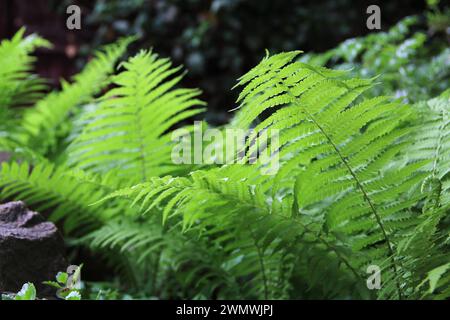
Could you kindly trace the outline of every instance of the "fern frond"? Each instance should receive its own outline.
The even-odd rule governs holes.
[[[129,279],[134,279],[137,288],[151,295],[174,297],[178,296],[182,292],[166,292],[176,288],[184,292],[184,296],[194,297],[194,295],[202,294],[208,296],[226,297],[231,294],[239,297],[238,286],[224,269],[222,265],[222,255],[219,248],[212,250],[211,244],[201,239],[197,239],[181,232],[177,226],[173,226],[169,229],[164,228],[154,217],[149,217],[144,220],[140,219],[122,219],[110,222],[82,239],[81,242],[89,245],[93,250],[110,252],[109,256],[120,256],[127,261],[130,268],[122,268],[129,271],[123,275]]]
[[[47,48],[51,47],[50,43],[38,36],[34,34],[24,37],[25,30],[23,27],[15,34],[11,40],[5,39],[0,44],[0,65],[2,66],[0,70],[0,107],[5,109],[12,106],[21,106],[29,104],[36,100],[41,96],[43,91],[46,87],[42,80],[31,74],[32,66],[36,58],[31,55],[36,48]]]
[[[439,193],[434,200],[437,207],[450,205],[450,109],[450,89],[439,96],[417,105],[420,115],[415,133],[415,142],[408,151],[408,156],[413,159],[428,159],[431,161],[427,167],[429,173],[429,179],[437,179],[441,185]],[[427,187],[424,181],[424,188]]]
[[[324,226],[330,233],[346,235],[354,252],[366,252],[367,258],[364,264],[382,264],[386,256],[390,257],[392,270],[396,275],[400,268],[394,257],[396,241],[419,222],[408,210],[425,195],[414,193],[426,175],[421,171],[427,161],[409,162],[400,167],[390,167],[391,162],[395,160],[408,144],[411,130],[404,126],[409,120],[411,109],[407,106],[381,98],[364,99],[362,94],[372,86],[372,80],[346,79],[335,78],[333,73],[308,67],[292,60],[297,54],[283,53],[269,58],[241,79],[241,83],[255,88],[242,99],[240,114],[235,126],[248,127],[265,110],[277,107],[277,111],[255,127],[254,137],[264,130],[280,130],[280,158],[300,169],[296,177],[282,169],[277,177],[279,181],[296,179],[296,192],[292,200],[301,215],[318,206],[323,207],[317,218],[323,219]],[[269,59],[279,62],[279,68],[274,68],[272,63],[266,68]],[[255,86],[251,84],[264,77],[264,85]],[[397,287],[397,297],[402,297],[399,281]],[[398,200],[393,202],[392,195]],[[281,190],[272,190],[276,194]]]
[[[11,40],[5,39],[0,44],[0,85],[0,151],[8,151],[20,147],[25,147],[20,143],[19,136],[21,132],[20,123],[22,112],[22,107],[32,104],[40,98],[44,93],[46,86],[44,81],[31,73],[35,57],[31,55],[36,48],[50,48],[50,43],[34,34],[24,37],[25,29],[21,28],[14,36]]]
[[[62,82],[62,90],[58,92],[52,92],[36,104],[35,108],[29,109],[25,114],[21,124],[25,132],[23,139],[25,145],[31,146],[43,154],[56,147],[57,140],[67,134],[67,124],[70,128],[70,122],[66,121],[72,112],[76,112],[75,108],[83,104],[88,102],[108,84],[108,77],[113,71],[116,63],[120,56],[125,52],[126,48],[133,38],[125,38],[114,44],[108,45],[96,52],[95,56],[87,65],[82,72],[74,77],[72,83]]]
[[[233,175],[239,171],[237,165],[215,170],[193,172],[190,179],[179,177],[152,178],[151,181],[115,192],[108,197],[125,197],[140,205],[140,212],[160,213],[164,224],[182,223],[184,232],[197,234],[203,238],[207,238],[220,245],[227,271],[238,281],[243,278],[252,279],[241,288],[247,297],[278,298],[287,294],[289,277],[298,261],[309,264],[307,257],[321,252],[331,259],[320,260],[325,269],[329,269],[329,277],[339,277],[341,285],[335,284],[335,289],[342,288],[342,283],[348,286],[345,290],[354,290],[356,286],[361,288],[362,281],[349,281],[361,275],[353,269],[346,256],[346,252],[337,245],[328,242],[325,237],[314,235],[317,231],[306,226],[303,221],[291,217],[290,207],[280,207],[274,212],[265,195],[259,186]],[[321,286],[310,275],[307,268],[303,270],[301,279],[312,287]],[[336,292],[332,290],[327,293],[333,297]],[[338,263],[330,265],[330,260]],[[330,286],[326,286],[323,290],[329,290]]]
[[[112,89],[103,96],[97,109],[86,116],[88,123],[79,137],[75,140],[70,149],[70,163],[78,167],[96,172],[105,172],[112,168],[121,167],[122,174],[135,181],[144,181],[151,177],[167,173],[175,169],[170,157],[172,147],[169,129],[176,124],[203,111],[197,107],[204,104],[196,98],[200,91],[192,89],[176,89],[172,88],[181,80],[182,75],[172,76],[178,73],[180,68],[171,68],[170,60],[158,58],[155,53],[143,51],[128,61],[122,64],[125,70],[113,78],[113,83],[118,86]]]
[[[428,175],[422,182],[421,192],[427,195],[422,208],[421,221],[414,230],[411,235],[400,242],[397,250],[402,257],[402,265],[404,270],[402,280],[412,297],[421,298],[432,298],[441,299],[446,296],[439,290],[434,294],[434,285],[430,285],[430,290],[424,294],[423,278],[432,279],[434,273],[438,271],[440,266],[446,263],[450,259],[447,240],[449,233],[446,220],[450,211],[450,205],[448,195],[450,189],[448,176],[450,141],[450,122],[448,116],[450,106],[448,92],[444,92],[441,96],[416,105],[420,113],[414,132],[414,143],[408,150],[406,157],[416,160],[430,159],[425,169]]]
[[[63,220],[66,232],[75,232],[81,234],[88,231],[117,214],[123,214],[128,211],[126,206],[118,204],[112,205],[111,203],[97,210],[89,205],[97,201],[116,188],[120,188],[121,184],[116,182],[114,175],[105,176],[102,180],[82,172],[69,171],[63,167],[56,167],[51,164],[43,162],[33,167],[24,162],[20,164],[3,162],[0,169],[0,196],[2,200],[19,199],[26,202],[29,207],[42,213],[51,212],[48,217],[54,221]]]

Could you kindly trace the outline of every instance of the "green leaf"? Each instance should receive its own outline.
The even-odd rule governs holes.
[[[65,272],[58,272],[58,274],[56,276],[56,280],[60,283],[65,285],[67,282],[68,278],[68,274]]]
[[[65,300],[81,300],[81,296],[79,292],[77,291],[71,291],[65,298]]]
[[[44,281],[43,284],[59,289],[63,288],[63,286],[61,286],[58,282],[52,281]]]
[[[30,283],[25,283],[22,287],[22,288],[17,294],[15,298],[15,300],[35,300],[36,298],[36,290],[34,284]]]
[[[436,288],[438,283],[441,278],[446,272],[450,267],[450,263],[448,263],[434,269],[428,273],[427,279],[429,282],[430,287],[429,289],[429,293],[433,293]]]

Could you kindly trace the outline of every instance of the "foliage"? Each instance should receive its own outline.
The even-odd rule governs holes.
[[[74,266],[74,267],[70,275],[66,272],[59,272],[56,276],[56,281],[47,281],[43,283],[52,287],[57,289],[56,294],[57,297],[66,300],[81,300],[80,288],[81,278],[81,273],[82,265],[78,266]]]
[[[361,45],[355,56],[348,44],[323,55],[302,57],[298,50],[269,55],[240,78],[236,86],[241,88],[234,119],[221,129],[253,129],[243,149],[243,163],[181,166],[171,163],[172,133],[181,128],[195,135],[190,119],[203,111],[198,90],[179,88],[180,69],[152,51],[142,51],[113,68],[131,39],[126,39],[105,47],[71,83],[64,83],[61,90],[26,102],[35,105],[13,118],[14,126],[2,126],[1,151],[8,151],[12,159],[0,165],[0,199],[19,199],[63,225],[69,245],[86,247],[113,266],[114,274],[106,290],[96,289],[98,298],[118,297],[117,288],[136,298],[145,298],[336,299],[447,299],[450,295],[450,217],[450,92],[445,81],[427,85],[421,75],[394,73],[395,69],[418,65],[428,72],[435,69],[448,74],[447,60],[438,58],[433,66],[422,57],[417,60],[392,59],[393,66],[383,60],[400,49],[423,51],[423,34],[403,42],[403,30],[412,20],[406,20],[387,34],[378,34],[353,42]],[[279,145],[272,141],[264,147],[275,151],[280,167],[271,175],[260,174],[272,164],[273,157],[256,164],[250,163],[263,133],[279,132]],[[31,51],[24,51],[24,57],[11,62],[11,75],[0,77],[0,84],[30,77]],[[366,269],[372,265],[380,266],[382,274],[382,290],[368,290]],[[0,91],[2,114],[12,113],[13,106],[22,104],[14,90]],[[10,42],[2,42],[0,53],[7,56],[27,41],[19,34]],[[73,291],[64,274],[59,274],[54,286]],[[336,57],[347,60],[334,70],[322,66]],[[36,86],[27,86],[22,93],[34,97]],[[343,70],[350,64],[356,66],[352,71]],[[395,93],[406,89],[406,98]],[[80,298],[74,293],[66,297]]]
[[[36,291],[35,286],[31,283],[28,283],[24,284],[21,290],[15,295],[14,300],[35,300],[36,298]]]
[[[81,7],[83,14],[83,28],[78,34],[82,33],[80,48],[81,57],[87,56],[99,45],[111,42],[120,37],[131,35],[139,35],[138,48],[154,47],[163,55],[169,57],[177,64],[185,65],[190,73],[184,81],[188,86],[203,88],[202,99],[208,102],[208,109],[205,115],[207,122],[214,124],[223,124],[230,120],[231,114],[226,111],[234,104],[235,92],[228,91],[234,84],[235,79],[257,63],[264,55],[265,49],[275,52],[294,50],[300,48],[307,50],[327,50],[345,39],[367,33],[365,25],[366,9],[373,1],[334,0],[330,1],[298,0],[275,1],[271,0],[155,0],[151,1],[139,0],[96,0],[58,1],[52,0],[53,6],[65,19],[65,11],[68,5],[77,4]],[[424,9],[426,3],[419,1],[398,0],[384,2],[382,6],[383,29],[387,26],[392,25],[401,17],[418,13]]]
[[[16,115],[22,110],[17,107],[13,113],[11,106],[23,107],[34,102],[42,96],[41,92],[45,87],[45,82],[31,73],[32,65],[35,59],[30,53],[37,47],[50,47],[50,44],[45,40],[35,35],[24,37],[25,29],[20,29],[11,40],[6,39],[1,42],[0,49],[0,62],[3,66],[0,72],[0,103],[2,107],[0,110],[0,144],[5,143],[3,139],[7,134],[12,143],[17,139],[15,129],[19,117]]]
[[[81,300],[80,288],[77,285],[80,277],[82,265],[74,269],[74,274],[69,276],[66,272],[59,272],[56,276],[56,281],[47,281],[43,283],[46,284],[54,288],[58,289],[57,293],[57,297],[61,299],[68,300]],[[7,300],[34,300],[38,299],[36,289],[33,283],[25,283],[20,291],[15,294],[2,295],[2,299]]]
[[[306,55],[302,60],[313,64],[333,66],[338,69],[351,69],[352,76],[365,77],[379,76],[379,80],[383,82],[383,86],[373,89],[372,95],[390,94],[403,99],[408,102],[413,103],[435,96],[449,87],[450,71],[450,51],[448,47],[448,29],[450,22],[443,23],[444,27],[436,28],[431,20],[429,24],[429,30],[423,27],[419,16],[413,16],[404,18],[387,32],[373,33],[361,38],[348,39],[337,47],[324,53]],[[448,19],[450,15],[448,9],[446,14],[441,13],[438,15]]]
[[[152,175],[161,175],[169,173],[171,165],[170,156],[171,151],[170,136],[167,132],[172,126],[202,111],[198,106],[204,104],[195,97],[200,93],[193,89],[171,89],[182,79],[181,74],[170,80],[167,78],[178,72],[180,68],[170,68],[171,64],[168,59],[158,59],[157,55],[150,52],[143,51],[122,65],[125,70],[111,80],[117,87],[112,89],[99,99],[101,101],[95,110],[85,115],[82,119],[86,124],[82,131],[72,144],[69,150],[69,163],[79,168],[86,169],[96,172],[104,172],[114,167],[122,166],[121,174],[130,177],[137,177],[137,181],[143,181]]]

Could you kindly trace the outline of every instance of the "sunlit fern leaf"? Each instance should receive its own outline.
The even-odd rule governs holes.
[[[23,27],[15,34],[11,40],[5,39],[0,44],[0,77],[0,105],[1,109],[13,106],[19,106],[26,105],[31,103],[41,96],[42,92],[46,87],[42,80],[31,74],[32,67],[36,57],[31,55],[36,48],[48,48],[52,45],[48,42],[34,34],[24,37],[25,29]]]
[[[280,54],[268,57],[241,79],[240,85],[246,85],[236,126],[248,127],[265,110],[277,107],[277,111],[255,127],[254,137],[264,130],[279,130],[279,155],[282,162],[286,158],[288,163],[295,163],[295,168],[300,168],[296,174],[296,193],[293,200],[300,214],[323,203],[318,218],[323,217],[324,226],[329,232],[343,234],[355,252],[367,251],[367,260],[356,267],[361,268],[368,264],[381,264],[389,256],[392,272],[397,273],[400,268],[394,258],[396,240],[419,221],[407,210],[425,196],[416,192],[425,175],[421,170],[427,161],[410,162],[398,167],[389,167],[390,163],[407,147],[411,130],[405,126],[412,111],[409,107],[383,97],[364,99],[362,94],[373,85],[372,80],[346,79],[337,79],[334,72],[291,61],[296,57],[297,52]],[[286,172],[281,169],[277,180],[289,179],[293,182],[292,170]],[[400,283],[397,283],[396,297],[401,297]],[[278,190],[272,190],[276,195]]]
[[[49,48],[50,44],[45,40],[33,34],[28,36],[24,36],[25,30],[23,27],[14,36],[11,40],[5,39],[0,44],[0,146],[0,151],[7,151],[15,147],[20,145],[18,136],[21,131],[19,121],[22,114],[22,107],[33,104],[37,100],[43,95],[46,88],[44,81],[31,73],[35,58],[32,54],[36,48]]]
[[[116,62],[123,54],[133,38],[124,38],[113,44],[108,45],[97,51],[94,57],[87,65],[82,72],[73,77],[73,83],[62,82],[62,89],[58,92],[52,92],[38,102],[35,107],[28,110],[25,114],[21,124],[25,131],[23,138],[24,144],[31,146],[43,154],[53,150],[57,147],[58,139],[67,135],[70,127],[69,117],[71,113],[77,112],[76,107],[88,102],[108,84],[108,77],[113,72]]]
[[[171,68],[171,60],[159,58],[155,53],[143,51],[122,64],[125,70],[114,77],[112,81],[117,87],[113,88],[102,97],[97,109],[87,115],[88,123],[80,135],[73,143],[70,148],[70,163],[75,166],[98,172],[106,172],[112,168],[121,167],[121,174],[133,181],[144,181],[153,176],[161,175],[177,169],[171,159],[172,145],[170,128],[180,122],[200,113],[204,109],[198,108],[204,103],[197,99],[200,91],[192,89],[173,88],[183,77],[177,73],[181,68]]]

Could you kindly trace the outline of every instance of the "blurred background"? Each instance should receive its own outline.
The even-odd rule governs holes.
[[[423,12],[426,7],[426,1],[399,0],[395,1],[315,0],[127,0],[63,1],[49,0],[0,0],[0,38],[11,37],[21,26],[26,26],[28,33],[38,33],[54,44],[53,50],[39,50],[37,72],[50,80],[53,85],[57,86],[61,78],[68,78],[82,67],[95,48],[127,35],[139,35],[139,39],[133,46],[131,51],[151,47],[163,56],[170,56],[176,65],[183,64],[189,71],[182,86],[199,88],[204,92],[202,97],[208,104],[207,121],[213,124],[221,124],[228,121],[230,115],[227,111],[233,108],[237,93],[230,89],[236,83],[236,79],[258,63],[267,49],[272,53],[300,48],[306,52],[321,52],[334,47],[344,40],[374,32],[366,28],[366,8],[371,4],[378,4],[381,8],[382,31],[387,30],[404,17]],[[82,29],[70,31],[66,27],[66,7],[72,4],[80,6],[82,14]]]

